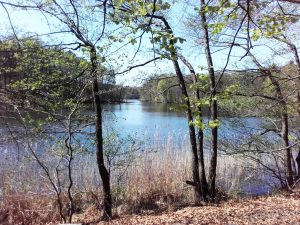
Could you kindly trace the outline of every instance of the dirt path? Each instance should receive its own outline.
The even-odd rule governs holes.
[[[161,215],[139,216],[124,216],[118,219],[116,219],[110,222],[100,222],[99,224],[116,224],[120,225],[135,224],[179,224],[177,225],[186,224],[228,224],[232,225],[237,224],[271,224],[273,225],[278,224],[282,225],[285,224],[300,225],[300,198],[296,198],[292,196],[287,197],[285,196],[276,196],[274,197],[262,197],[255,199],[249,199],[238,202],[229,202],[216,206],[194,207],[189,207],[173,212],[165,213]]]

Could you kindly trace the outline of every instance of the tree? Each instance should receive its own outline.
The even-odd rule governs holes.
[[[288,135],[289,131],[288,124],[288,110],[286,97],[283,93],[282,86],[277,78],[272,74],[272,70],[268,70],[266,74],[266,68],[263,67],[253,55],[250,51],[257,46],[253,43],[262,37],[269,38],[280,35],[286,30],[286,24],[293,24],[297,19],[297,9],[295,8],[288,9],[282,6],[279,1],[275,2],[262,1],[258,1],[251,5],[251,1],[230,1],[224,0],[216,2],[217,4],[212,3],[209,5],[205,5],[205,1],[201,1],[203,8],[200,8],[200,10],[202,25],[204,31],[211,27],[212,31],[212,34],[217,34],[216,40],[210,41],[217,44],[221,47],[229,49],[225,66],[222,71],[220,77],[216,83],[215,87],[216,89],[226,70],[229,63],[231,53],[233,48],[241,45],[245,52],[241,59],[247,56],[249,56],[253,58],[256,65],[265,77],[269,78],[277,97],[276,98],[281,109],[281,136],[286,150],[285,163],[287,174],[288,185],[293,185],[292,155]],[[205,13],[210,14],[214,22],[205,27],[205,17]],[[208,32],[204,34],[204,42],[205,46],[209,45]],[[209,70],[213,70],[213,63],[208,63]],[[295,46],[290,46],[292,52],[295,52]],[[206,49],[206,56],[208,56],[209,49]],[[208,57],[207,61],[209,62],[212,60]],[[296,62],[297,60],[297,56],[295,56]]]
[[[269,3],[262,1],[257,3],[256,7],[252,9],[249,7],[247,8],[248,20],[247,33],[248,31],[248,43],[251,43],[250,48],[253,47],[250,37],[250,33],[252,33],[252,38],[254,42],[258,41],[260,38],[275,39],[287,45],[291,52],[298,69],[298,77],[299,75],[299,59],[297,47],[285,36],[289,34],[288,27],[294,25],[299,20],[299,9],[296,7],[292,7],[288,4],[283,5],[278,1],[275,3]],[[289,76],[284,76],[281,70],[281,78],[279,79],[275,77],[269,69],[267,73],[256,58],[250,53],[249,44],[246,51],[249,56],[252,57],[256,65],[265,76],[269,77],[271,83],[274,87],[276,94],[276,98],[281,109],[281,135],[286,150],[285,165],[287,176],[287,182],[290,187],[294,182],[294,174],[292,166],[293,158],[289,141],[289,116],[287,99],[290,94],[284,97],[283,90],[284,88],[280,82],[280,80],[295,80]],[[296,98],[299,106],[299,92],[296,87]],[[253,27],[253,34],[250,29],[252,23]],[[298,106],[298,116],[300,115]],[[286,1],[289,2],[296,2],[294,1]]]
[[[210,87],[211,93],[211,101],[210,106],[211,112],[210,116],[212,121],[217,121],[218,113],[216,95],[216,87],[215,75],[210,46],[208,28],[207,20],[205,10],[206,4],[204,0],[201,0],[200,17],[201,15],[201,26],[204,33],[204,40],[205,52],[208,69],[208,71],[210,79],[211,89]],[[212,126],[212,132],[211,145],[212,153],[209,174],[209,181],[210,194],[213,199],[215,198],[216,190],[215,184],[216,180],[217,157],[218,149],[218,126],[214,126],[213,128]]]
[[[251,56],[255,64],[259,69],[263,76],[267,77],[270,81],[274,89],[275,94],[275,98],[280,106],[281,122],[281,130],[280,135],[283,141],[284,146],[286,154],[285,155],[285,163],[284,163],[286,171],[287,183],[290,186],[292,186],[294,182],[294,175],[292,165],[292,161],[293,159],[289,142],[289,128],[287,103],[286,98],[283,94],[283,92],[281,86],[279,82],[273,75],[271,71],[272,70],[265,69],[257,60],[254,56],[254,55],[249,52],[248,54]]]
[[[202,101],[199,87],[196,86],[200,84],[199,83],[199,80],[193,67],[181,54],[180,56],[179,56],[181,60],[189,69],[193,77],[194,93],[195,103],[196,107],[196,115],[195,124],[197,128],[198,134],[197,132],[198,150],[199,159],[200,171],[200,175],[202,194],[205,201],[207,201],[208,195],[209,195],[211,190],[208,185],[206,177],[205,167],[204,156],[204,131],[203,133],[204,128],[203,115],[201,101]],[[204,81],[201,85],[203,87],[205,82]]]
[[[102,123],[102,109],[100,96],[99,79],[102,75],[99,70],[100,58],[97,51],[97,46],[103,37],[104,37],[107,19],[107,15],[106,11],[107,5],[107,0],[102,4],[93,5],[92,2],[87,2],[85,5],[73,0],[60,2],[54,0],[52,1],[39,1],[27,2],[25,1],[23,5],[19,4],[13,4],[1,1],[1,5],[6,5],[23,9],[34,10],[38,10],[52,19],[55,19],[61,26],[63,30],[67,29],[67,33],[71,34],[76,40],[75,42],[67,43],[63,44],[66,46],[70,46],[73,50],[84,49],[88,54],[90,66],[89,79],[91,84],[92,96],[94,102],[95,120],[96,127],[95,131],[96,143],[96,154],[99,171],[102,181],[104,196],[104,210],[103,219],[110,219],[112,216],[112,204],[110,188],[110,175],[105,165],[104,157]],[[96,31],[90,24],[92,20],[102,26],[102,29]],[[104,19],[100,22],[96,19],[95,14],[98,16],[102,14]],[[61,29],[53,33],[58,33],[63,32]],[[97,14],[102,10],[103,10],[101,14]]]
[[[289,75],[286,79],[288,81],[292,81],[292,82],[296,87],[299,86],[300,78],[300,62],[298,50],[295,44],[290,40],[283,34],[282,35],[273,37],[277,40],[287,45],[294,58],[295,65],[297,69],[297,73],[293,73],[293,71],[288,71]],[[296,90],[296,98],[297,112],[298,118],[300,119],[300,89]],[[297,169],[298,173],[297,178],[298,180],[300,177],[300,149],[296,158],[297,165],[298,165]],[[298,132],[300,136],[300,131],[298,131]]]
[[[12,134],[16,136],[19,131],[22,135],[23,144],[40,167],[45,174],[47,179],[55,193],[61,219],[64,222],[71,222],[75,210],[73,188],[73,168],[72,164],[75,156],[78,152],[78,145],[75,144],[74,137],[74,130],[79,128],[75,125],[78,118],[78,109],[84,98],[85,85],[81,85],[76,78],[83,75],[86,69],[83,65],[85,65],[85,60],[77,58],[74,54],[64,51],[57,47],[44,47],[40,40],[29,38],[15,40],[11,39],[3,40],[0,46],[1,53],[8,53],[9,58],[4,57],[0,59],[3,66],[0,71],[2,78],[13,75],[15,79],[9,79],[10,82],[5,85],[0,100],[12,111],[11,115],[15,116],[15,120],[20,122],[22,128],[20,128]],[[50,137],[59,150],[54,150],[43,149],[43,155],[31,145],[37,140],[44,140]],[[66,134],[60,138],[65,140],[63,145],[52,135],[57,131],[51,131],[47,124],[56,122],[58,127]],[[67,196],[67,204],[63,199],[63,195]],[[32,119],[32,113],[33,113],[39,118]],[[7,59],[11,63],[6,63]]]
[[[180,86],[184,104],[186,116],[188,123],[190,140],[192,152],[192,172],[193,182],[187,182],[193,185],[195,197],[195,204],[197,205],[201,204],[201,200],[205,199],[203,196],[199,173],[199,160],[197,146],[195,127],[193,123],[193,117],[190,98],[188,94],[186,83],[183,74],[179,65],[178,51],[176,45],[177,41],[182,42],[183,38],[177,38],[166,18],[160,12],[162,12],[170,7],[170,3],[159,2],[155,1],[148,3],[139,0],[132,2],[121,1],[111,5],[111,7],[115,9],[118,14],[116,21],[119,23],[125,20],[125,25],[135,24],[134,23],[137,18],[137,26],[136,30],[142,29],[142,35],[148,32],[153,33],[152,43],[158,43],[162,52],[161,57],[169,60],[172,62],[178,82]],[[153,27],[157,25],[157,29]],[[139,12],[134,14],[133,12]]]

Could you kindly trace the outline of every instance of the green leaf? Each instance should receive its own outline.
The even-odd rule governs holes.
[[[147,11],[145,6],[143,6],[140,11],[140,14],[143,16],[147,14]]]
[[[259,29],[255,29],[252,36],[253,41],[257,41],[260,37],[261,35],[261,30]]]
[[[217,118],[216,120],[210,120],[208,123],[208,127],[213,128],[219,127],[221,123],[220,122]]]

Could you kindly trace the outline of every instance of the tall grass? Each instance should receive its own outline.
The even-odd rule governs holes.
[[[119,163],[115,163],[111,170],[111,176],[112,192],[115,212],[120,213],[138,213],[144,211],[158,211],[186,205],[192,204],[193,200],[192,187],[185,183],[186,180],[191,180],[191,172],[190,163],[191,159],[190,148],[186,139],[182,139],[180,143],[171,136],[164,140],[157,140],[157,137],[139,147],[140,151],[136,151],[130,161],[123,161],[119,157]],[[19,162],[10,150],[6,156],[3,151],[0,163],[3,169],[0,172],[0,203],[3,210],[0,211],[2,214],[8,210],[15,213],[14,215],[34,212],[34,216],[44,218],[46,212],[52,212],[48,215],[57,215],[55,200],[55,196],[48,181],[45,177],[42,170],[38,167],[35,161],[30,159],[29,153],[24,153]],[[101,195],[99,174],[94,153],[79,153],[76,157],[73,163],[74,192],[76,208],[76,212],[82,212],[91,206],[101,209]],[[258,174],[251,169],[258,166],[252,162],[231,156],[219,155],[217,175],[218,187],[221,191],[233,194],[241,193],[246,187],[251,186],[254,180],[258,178]],[[43,159],[49,167],[55,164],[55,157],[44,152]],[[206,165],[209,161],[209,146],[206,146]],[[42,196],[43,201],[38,201],[34,196]],[[66,180],[62,179],[61,185],[64,187]],[[14,208],[13,210],[7,206],[8,204]],[[48,199],[48,205],[47,203],[43,200]]]

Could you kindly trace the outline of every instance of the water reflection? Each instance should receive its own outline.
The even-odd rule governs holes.
[[[170,109],[171,105],[160,103],[152,103],[142,102],[138,100],[133,100],[129,102],[117,105],[105,105],[104,121],[105,125],[109,125],[113,124],[114,128],[121,131],[124,134],[137,133],[141,135],[151,138],[155,133],[163,139],[164,139],[171,135],[178,139],[181,139],[188,135],[188,123],[184,114]],[[234,118],[220,117],[221,124],[219,133],[220,139],[239,139],[247,137],[252,134],[259,131],[265,123],[265,120],[258,118]],[[205,132],[207,136],[209,136],[210,130],[206,128]],[[203,119],[207,122],[208,118]]]

